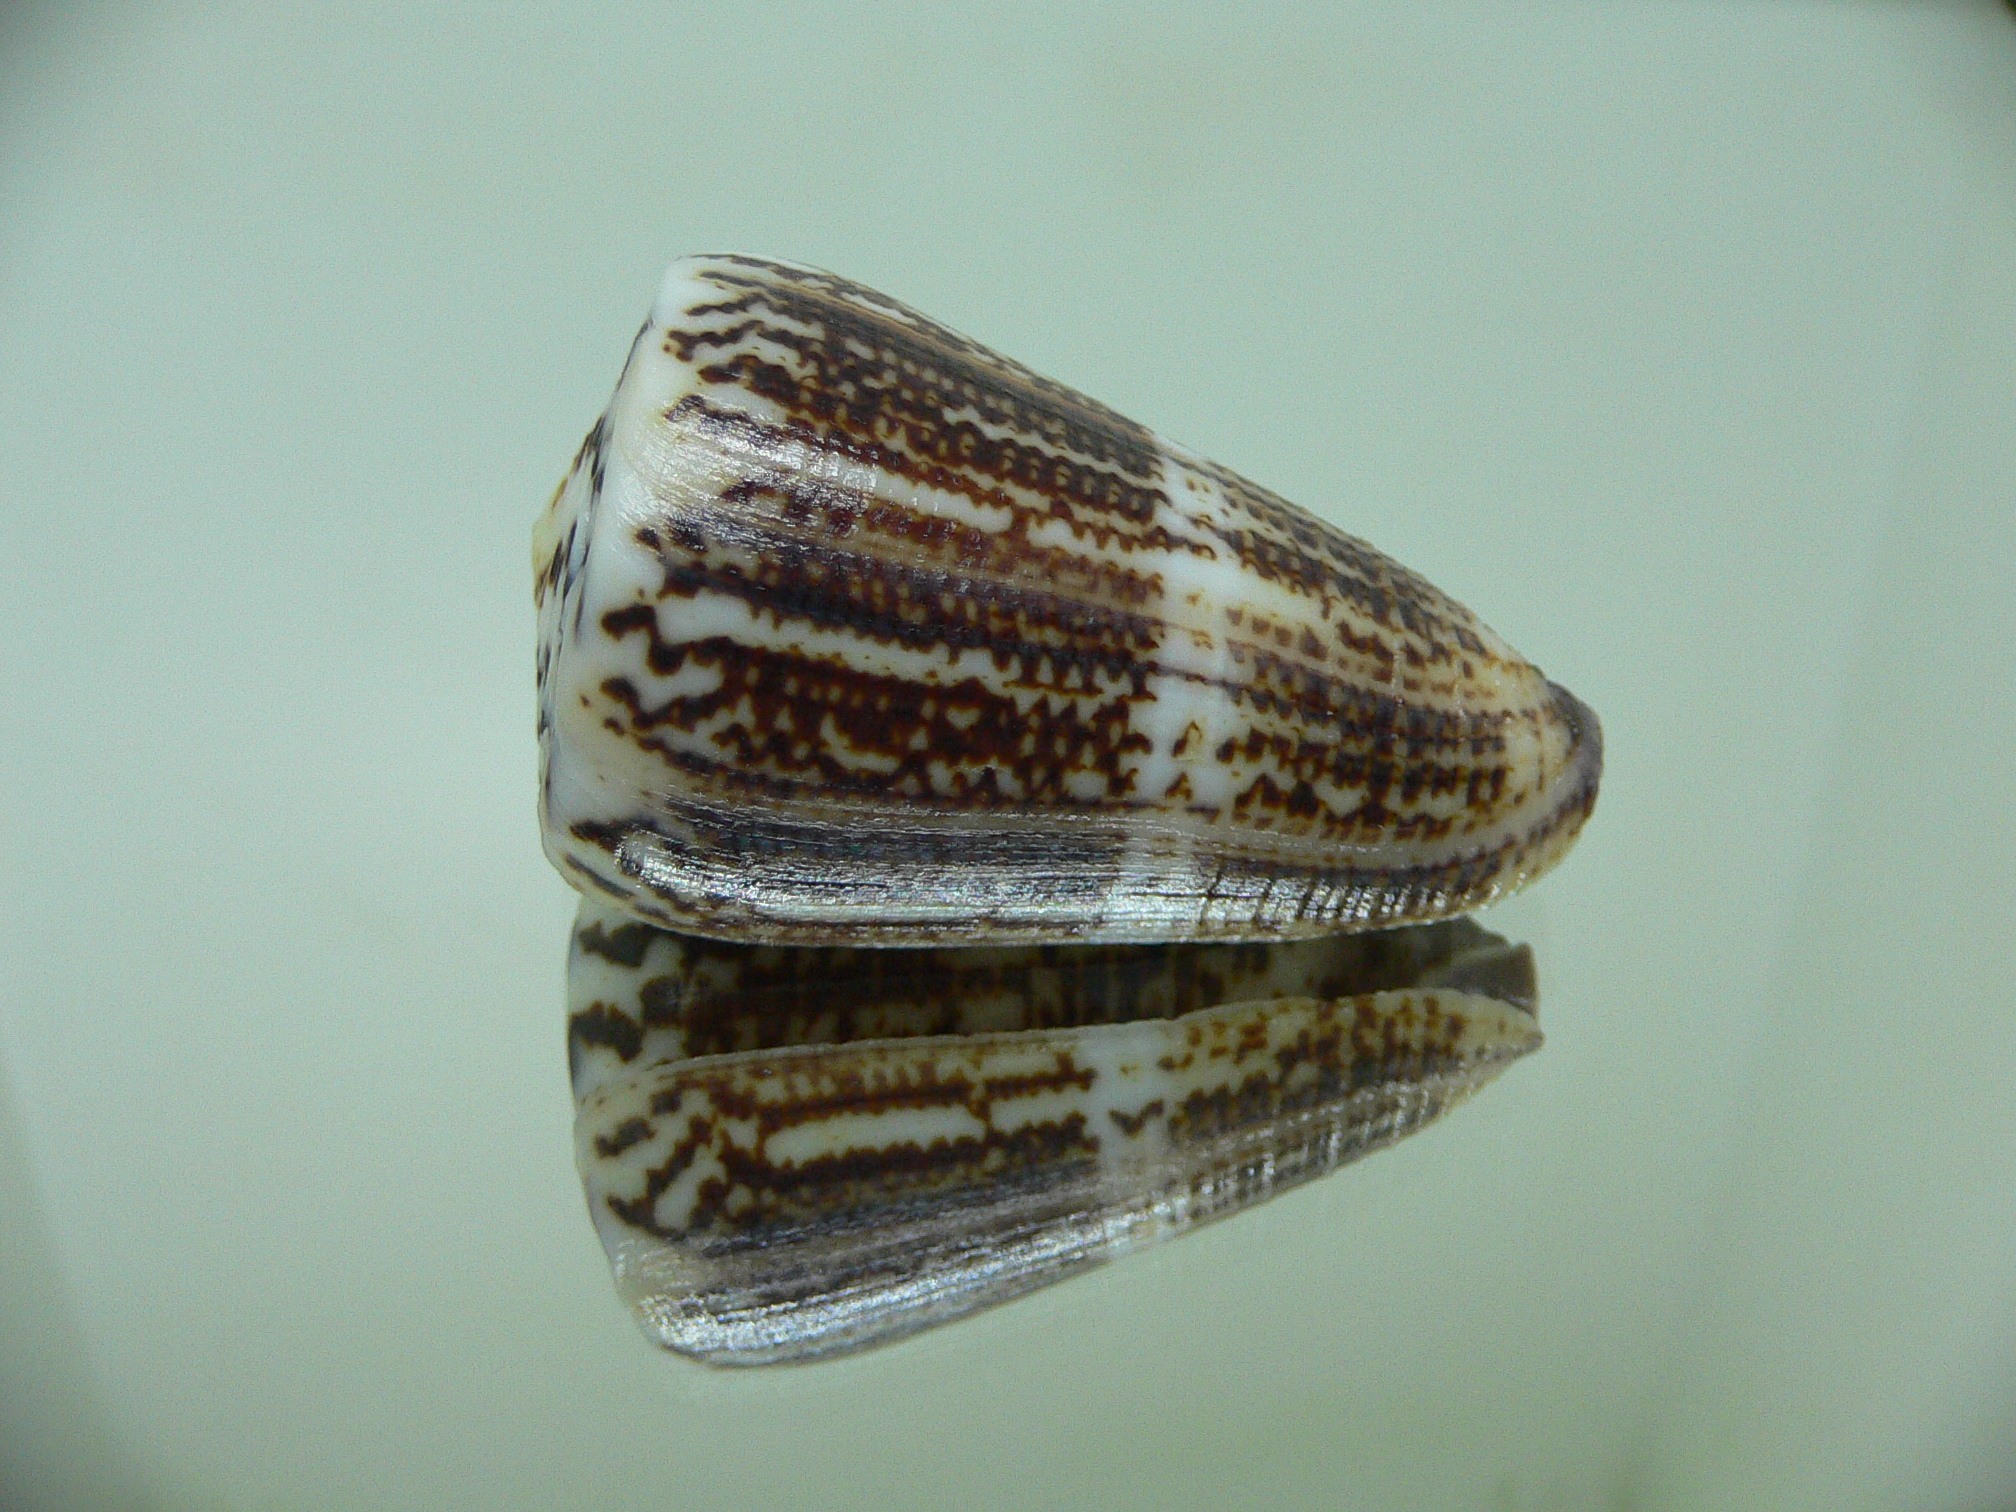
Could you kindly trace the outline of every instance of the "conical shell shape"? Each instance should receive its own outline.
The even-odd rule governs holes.
[[[1601,762],[1597,720],[1459,605],[1390,559],[1238,476],[868,290],[823,272],[723,255],[675,263],[617,387],[537,536],[544,830],[549,853],[574,884],[670,928],[726,938],[797,943],[1268,938],[1444,916],[1479,906],[1554,864],[1593,806]]]
[[[877,1344],[1020,1294],[1262,1200],[1420,1129],[1537,1045],[1531,956],[1464,920],[1380,933],[1271,944],[898,950],[788,949],[678,937],[584,899],[570,959],[570,1051],[577,1104],[577,1155],[591,1211],[621,1290],[649,1336],[671,1348],[723,1365],[803,1360]]]

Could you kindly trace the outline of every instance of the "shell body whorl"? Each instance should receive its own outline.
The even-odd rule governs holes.
[[[900,944],[1268,938],[1361,928],[1467,912],[1540,873],[1565,852],[1595,802],[1602,742],[1595,718],[1454,601],[1388,558],[1240,477],[858,285],[805,269],[733,256],[675,263],[618,386],[541,525],[538,540],[543,827],[550,855],[575,885],[655,923],[688,933],[777,943]]]

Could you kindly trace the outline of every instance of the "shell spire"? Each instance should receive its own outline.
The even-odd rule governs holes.
[[[549,854],[575,886],[664,927],[719,938],[806,944],[1263,939],[1360,929],[1466,912],[1533,878],[1565,854],[1596,800],[1602,745],[1597,719],[1454,601],[1397,563],[1249,481],[859,285],[805,267],[715,255],[674,263],[615,392],[541,523],[537,539],[543,828]]]

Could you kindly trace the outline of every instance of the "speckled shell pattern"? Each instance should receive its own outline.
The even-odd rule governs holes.
[[[1377,551],[1227,470],[861,286],[806,268],[723,255],[675,263],[619,382],[536,534],[544,838],[554,861],[576,886],[640,918],[689,933],[759,942],[904,944],[1274,939],[1443,917],[1485,904],[1555,863],[1593,808],[1602,758],[1598,721],[1458,604]]]
[[[1252,1204],[1420,1129],[1537,1045],[1531,955],[1464,920],[1378,933],[1271,944],[882,950],[780,948],[720,942],[663,932],[584,899],[569,963],[570,1051],[577,1104],[577,1155],[591,1209],[619,1285],[648,1334],[669,1347],[721,1365],[806,1360],[880,1343],[1011,1297]]]

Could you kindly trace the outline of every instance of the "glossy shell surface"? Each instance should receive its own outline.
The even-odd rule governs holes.
[[[1388,557],[1234,474],[870,291],[825,273],[742,257],[705,257],[675,263],[617,387],[537,531],[544,837],[554,862],[578,887],[669,928],[729,938],[815,944],[1236,939],[1300,935],[1446,916],[1484,904],[1554,864],[1593,807],[1601,761],[1597,720],[1462,607]]]
[[[621,1291],[651,1338],[715,1364],[807,1360],[879,1343],[974,1310],[1251,1204],[1425,1126],[1539,1044],[1531,956],[1455,915],[1493,900],[1557,862],[1593,809],[1602,761],[1598,721],[1462,607],[1386,556],[1236,475],[860,286],[806,268],[725,255],[675,263],[618,384],[536,532],[543,837],[553,862],[584,895],[569,963],[569,1041],[583,1189]]]

